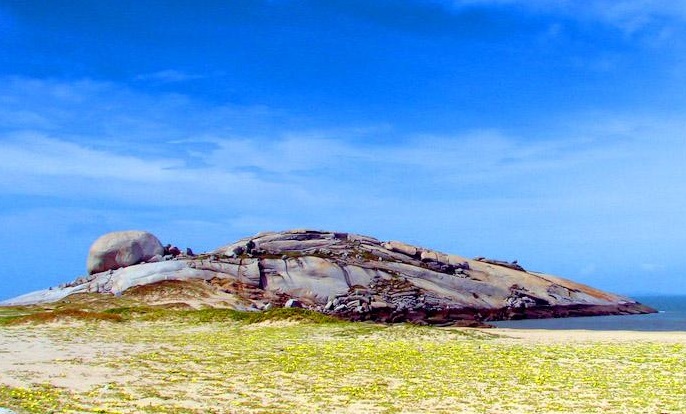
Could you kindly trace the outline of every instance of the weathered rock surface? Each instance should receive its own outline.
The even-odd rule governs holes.
[[[151,259],[156,256],[162,256],[165,250],[159,240],[152,234],[144,231],[123,231],[121,232],[114,232],[106,234],[97,239],[90,248],[87,260],[87,270],[89,274],[92,274],[138,264]]]
[[[1,303],[6,305],[56,301],[72,293],[95,292],[118,295],[133,287],[151,285],[168,281],[205,281],[207,288],[234,296],[233,307],[244,309],[265,309],[275,306],[295,306],[308,308],[354,320],[373,320],[387,322],[411,321],[420,323],[447,324],[463,321],[484,321],[501,319],[644,313],[655,311],[628,298],[605,292],[558,277],[527,271],[517,263],[480,258],[472,260],[394,241],[384,243],[374,238],[352,234],[307,230],[294,231],[261,233],[203,254],[158,256],[162,245],[155,238],[150,249],[128,249],[145,252],[134,259],[133,264],[120,266],[126,260],[115,260],[116,265],[56,288],[32,293]],[[126,247],[116,247],[109,251],[120,251]],[[113,238],[131,240],[130,236]],[[152,263],[138,263],[145,259]]]

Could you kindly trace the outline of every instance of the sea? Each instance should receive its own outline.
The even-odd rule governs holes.
[[[686,331],[686,295],[681,296],[632,296],[632,298],[643,304],[650,306],[658,310],[658,313],[641,315],[624,315],[539,319],[488,322],[497,327],[521,329],[578,330],[613,330],[636,331]]]

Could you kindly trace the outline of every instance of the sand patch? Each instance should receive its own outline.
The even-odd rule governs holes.
[[[501,340],[515,340],[530,343],[553,343],[558,344],[588,342],[625,343],[646,342],[654,342],[676,344],[686,344],[686,332],[682,331],[678,332],[657,332],[635,331],[608,331],[586,330],[560,330],[526,329],[497,328],[484,331],[488,333],[499,335]]]
[[[16,387],[27,387],[33,384],[48,384],[81,392],[114,381],[136,380],[134,376],[127,376],[113,369],[101,366],[92,366],[92,362],[101,360],[109,353],[119,353],[129,345],[120,343],[85,343],[76,338],[65,340],[54,335],[57,329],[75,324],[61,322],[47,327],[32,328],[20,327],[7,327],[0,330],[0,384]]]

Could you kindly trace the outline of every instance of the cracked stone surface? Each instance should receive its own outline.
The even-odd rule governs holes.
[[[59,300],[71,294],[87,292],[118,295],[136,286],[152,285],[166,281],[206,281],[209,288],[240,297],[245,309],[262,309],[268,303],[272,306],[282,306],[290,299],[297,299],[304,307],[356,320],[374,320],[386,322],[408,321],[441,324],[467,320],[484,320],[614,314],[644,313],[654,311],[629,298],[602,291],[551,275],[526,271],[520,264],[483,258],[470,259],[396,241],[383,242],[372,237],[347,233],[309,230],[261,233],[198,255],[178,255],[159,262],[159,257],[148,263],[140,263],[80,277],[72,282],[4,301],[3,305],[32,304]]]

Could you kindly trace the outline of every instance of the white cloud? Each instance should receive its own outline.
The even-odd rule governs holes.
[[[545,0],[452,0],[451,5],[459,9],[465,6],[482,5],[509,5],[526,9],[536,13],[549,13],[561,15],[572,19],[595,20],[614,26],[630,34],[638,31],[650,25],[657,24],[663,25],[665,20],[682,24],[686,22],[686,1],[682,0],[665,1],[661,0],[594,0],[586,1],[564,0],[553,1]]]
[[[273,173],[285,173],[326,168],[345,167],[345,163],[372,164],[378,167],[406,166],[427,171],[460,171],[481,176],[491,170],[506,172],[547,169],[575,165],[589,158],[616,157],[622,152],[636,152],[635,145],[646,144],[650,153],[655,142],[675,137],[675,132],[684,126],[680,116],[660,117],[635,114],[624,116],[608,113],[580,113],[555,121],[540,120],[536,140],[512,135],[505,131],[484,129],[439,136],[399,134],[394,142],[372,139],[378,131],[373,128],[348,128],[301,131],[284,129],[279,122],[284,115],[268,108],[250,107],[208,107],[180,95],[147,96],[113,84],[89,81],[68,82],[11,78],[0,83],[0,120],[16,119],[16,123],[0,123],[0,135],[7,144],[23,139],[26,146],[33,140],[48,139],[60,141],[64,147],[54,148],[49,145],[37,153],[81,151],[81,155],[72,154],[72,158],[97,159],[99,151],[135,159],[141,159],[159,169],[179,169],[190,157],[225,170],[248,167]],[[385,136],[389,135],[388,126],[381,126]],[[79,169],[79,163],[67,169]],[[101,169],[108,170],[101,162]]]
[[[150,81],[166,83],[172,83],[183,82],[191,80],[200,79],[205,76],[189,74],[185,72],[171,69],[167,69],[156,72],[138,75],[135,79],[139,81]]]
[[[682,22],[686,21],[686,1],[678,0],[669,1],[653,0],[604,0],[602,1],[591,2],[590,9],[592,13],[600,18],[617,25],[630,32],[636,31],[658,19],[666,18],[678,20]]]
[[[185,162],[182,158],[164,157],[153,158],[133,153],[124,155],[105,149],[93,149],[87,145],[50,138],[39,134],[25,134],[10,139],[4,138],[0,147],[0,189],[5,194],[34,195],[49,196],[64,200],[75,200],[92,201],[100,199],[132,205],[151,205],[171,207],[181,205],[203,206],[211,202],[221,206],[232,205],[245,208],[246,203],[239,200],[248,193],[255,200],[281,196],[287,188],[275,185],[247,173],[231,172],[217,168],[190,169],[184,168]]]
[[[567,203],[568,208],[613,208],[624,203],[622,209],[648,208],[650,199],[662,199],[661,209],[669,208],[684,197],[670,190],[685,174],[680,161],[685,147],[680,134],[685,126],[681,118],[627,117],[605,114],[578,114],[576,119],[546,126],[548,132],[535,140],[513,136],[498,130],[475,130],[449,136],[425,136],[402,137],[394,142],[366,143],[360,137],[368,132],[351,130],[283,132],[270,138],[224,137],[212,130],[174,131],[176,135],[187,137],[159,145],[156,138],[134,144],[113,134],[106,142],[98,136],[54,137],[48,131],[28,131],[1,133],[0,185],[5,193],[78,197],[79,192],[129,203],[203,205],[209,201],[224,198],[218,205],[232,204],[238,209],[257,204],[304,203],[323,208],[351,198],[365,205],[416,198],[420,204],[437,195],[443,202],[488,199],[548,206]],[[127,114],[132,130],[138,130],[137,123],[148,123],[147,113],[137,117]],[[190,112],[189,117],[202,117]]]
[[[683,215],[686,193],[679,190],[686,181],[686,143],[683,139],[684,117],[651,114],[581,113],[553,121],[541,119],[532,136],[518,136],[504,130],[487,129],[457,132],[451,135],[398,135],[396,141],[374,141],[375,129],[347,128],[314,131],[276,130],[272,133],[227,131],[216,123],[222,118],[216,108],[206,108],[183,97],[162,97],[155,112],[145,108],[152,98],[122,90],[111,84],[83,83],[52,85],[48,82],[33,85],[33,93],[48,97],[42,101],[25,90],[5,91],[0,118],[20,108],[41,116],[40,120],[0,126],[0,193],[9,199],[30,199],[21,207],[6,204],[0,218],[10,217],[14,234],[24,233],[22,244],[30,246],[32,233],[45,238],[78,238],[82,250],[98,233],[130,227],[149,229],[165,239],[195,248],[212,248],[254,232],[299,227],[311,227],[367,233],[385,239],[400,239],[467,256],[485,255],[519,260],[526,265],[604,287],[618,288],[599,282],[607,274],[617,277],[640,268],[659,278],[666,268],[645,267],[646,263],[673,263],[686,239],[686,220]],[[231,108],[225,111],[239,119],[255,116],[262,120],[280,115],[248,108]],[[183,112],[182,120],[200,120],[187,128],[175,117]],[[37,227],[31,223],[49,223],[54,219],[62,224]],[[640,281],[636,280],[634,289],[648,289]]]
[[[115,83],[88,80],[70,81],[16,77],[1,77],[0,82],[0,134],[23,132],[34,133],[39,132],[55,138],[84,142],[125,152],[141,152],[152,148],[154,153],[172,153],[179,148],[168,143],[204,135],[217,135],[240,134],[248,130],[259,129],[267,131],[279,122],[282,115],[266,107],[258,106],[207,105],[179,94],[145,94]]]
[[[341,163],[357,158],[365,158],[364,151],[347,144],[343,141],[328,137],[312,137],[307,133],[300,135],[288,133],[284,135],[267,140],[242,138],[238,139],[218,139],[214,142],[220,147],[206,157],[206,161],[214,165],[224,165],[228,168],[255,168],[261,171],[279,174],[283,174],[317,170],[323,168],[330,169]],[[226,160],[232,160],[228,164]]]
[[[596,277],[606,271],[599,263],[610,262],[623,269],[628,256],[636,263],[653,263],[683,254],[676,251],[686,240],[686,221],[683,217],[686,147],[682,132],[686,124],[682,115],[579,113],[555,120],[541,119],[528,137],[493,129],[458,131],[450,135],[415,135],[398,133],[394,140],[375,140],[378,130],[354,127],[305,131],[253,128],[254,118],[268,123],[284,115],[253,108],[208,108],[181,96],[161,96],[152,109],[147,106],[155,99],[107,84],[17,80],[15,86],[0,85],[0,118],[9,119],[18,109],[37,115],[13,124],[0,124],[0,193],[8,198],[27,199],[25,209],[43,211],[50,204],[75,226],[97,227],[99,223],[82,223],[73,205],[92,210],[90,218],[99,212],[115,221],[102,224],[102,231],[135,225],[157,231],[172,240],[175,227],[196,241],[209,239],[208,248],[260,230],[305,227],[355,231],[385,238],[409,238],[416,243],[467,255],[494,255],[533,263],[534,267],[574,277],[576,273]],[[582,263],[597,263],[595,274],[585,273]],[[383,137],[394,132],[382,125]],[[242,131],[237,119],[248,119]],[[222,123],[229,118],[230,130]]]
[[[641,263],[639,267],[642,271],[650,273],[654,273],[665,269],[665,266],[660,264],[650,263]]]
[[[148,182],[170,182],[173,178],[173,169],[184,165],[181,160],[165,160],[143,159],[130,155],[120,155],[90,148],[88,146],[55,139],[51,139],[40,133],[23,133],[8,137],[4,137],[0,159],[0,171],[6,174],[12,174],[28,176],[73,176],[91,179],[104,179],[130,181],[139,183]]]

